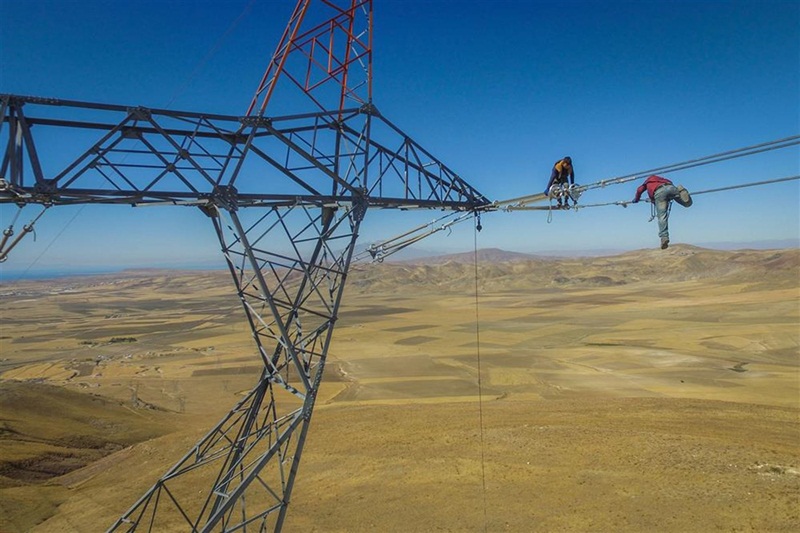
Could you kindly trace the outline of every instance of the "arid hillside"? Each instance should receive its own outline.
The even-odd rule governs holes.
[[[505,253],[498,250],[480,250],[477,255],[473,253],[442,256],[411,262],[386,263],[379,266],[372,265],[356,271],[348,285],[355,290],[376,290],[413,284],[414,289],[427,288],[475,292],[476,262],[479,293],[484,290],[520,290],[549,287],[621,285],[642,282],[657,282],[662,283],[724,279],[728,282],[751,283],[763,278],[786,287],[797,286],[800,250],[767,250],[721,251],[699,248],[688,245],[676,245],[667,250],[640,250],[608,257],[546,258]]]
[[[717,251],[678,245],[665,250],[642,250],[609,257],[541,258],[490,250],[411,262],[353,266],[284,531],[350,532],[749,531],[800,531],[800,249]],[[253,385],[261,366],[227,272],[153,271],[6,283],[0,290],[0,532],[84,532],[105,530]]]

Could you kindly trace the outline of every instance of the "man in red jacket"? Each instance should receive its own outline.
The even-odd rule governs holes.
[[[646,190],[651,201],[655,207],[656,215],[658,220],[659,232],[659,236],[661,240],[661,249],[666,249],[669,244],[668,219],[670,210],[670,204],[673,199],[684,207],[688,207],[692,205],[692,200],[687,190],[680,185],[676,186],[669,180],[660,176],[655,175],[651,175],[637,188],[635,196],[632,203],[638,203],[643,192]]]

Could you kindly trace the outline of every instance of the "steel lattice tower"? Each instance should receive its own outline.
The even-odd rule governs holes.
[[[5,147],[0,166],[0,203],[52,206],[76,204],[167,205],[196,207],[205,212],[213,226],[252,333],[263,368],[253,389],[142,496],[109,530],[118,531],[280,531],[284,522],[360,226],[368,208],[428,208],[473,211],[489,204],[487,199],[380,114],[372,101],[372,0],[299,0],[245,116],[237,116],[165,110],[0,94],[0,146]],[[280,96],[282,105],[303,107],[297,115],[267,116],[270,101]],[[66,135],[81,149],[65,158],[55,144]]]

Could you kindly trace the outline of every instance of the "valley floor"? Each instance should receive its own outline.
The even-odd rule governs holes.
[[[573,272],[576,262],[494,265],[483,271],[477,300],[467,266],[399,266],[356,272],[343,306],[284,530],[318,532],[475,532],[626,531],[699,532],[718,531],[787,532],[800,530],[800,281],[795,253],[788,259],[754,251],[754,264],[769,260],[768,276],[748,263],[741,272],[714,275],[716,258],[677,248],[662,258],[692,263],[682,269],[636,257],[638,272],[623,259],[599,258]],[[216,274],[195,273],[123,280],[62,288],[19,288],[4,297],[0,409],[4,430],[0,439],[0,531],[104,531],[252,385],[259,368],[237,305]],[[729,253],[719,265],[751,259]],[[415,291],[397,290],[412,283]]]

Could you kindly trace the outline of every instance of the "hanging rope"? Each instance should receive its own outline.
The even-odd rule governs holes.
[[[487,531],[487,522],[486,483],[485,460],[484,428],[483,413],[482,378],[482,371],[480,345],[480,326],[479,303],[479,281],[478,258],[478,233],[481,229],[479,214],[475,216],[476,222],[474,228],[474,256],[475,304],[476,338],[477,370],[479,417],[480,449],[481,451],[481,469],[484,521],[484,531]]]

